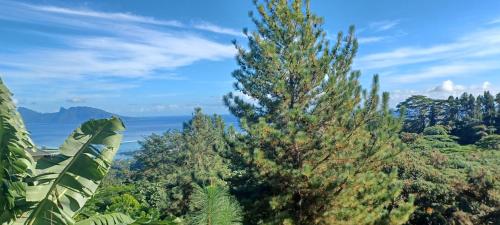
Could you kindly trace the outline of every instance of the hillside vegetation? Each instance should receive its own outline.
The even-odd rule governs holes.
[[[254,31],[245,30],[248,47],[235,42],[237,69],[231,74],[235,80],[234,91],[224,96],[224,102],[228,109],[239,121],[239,129],[226,125],[220,115],[204,115],[201,109],[195,109],[191,119],[178,130],[170,130],[146,137],[140,142],[141,148],[131,160],[117,161],[104,179],[118,145],[123,124],[116,118],[89,121],[78,128],[61,147],[61,154],[54,157],[45,157],[36,162],[28,154],[33,145],[10,99],[10,93],[5,89],[0,103],[2,128],[0,176],[0,224],[5,225],[118,225],[139,224],[222,225],[254,224],[269,225],[365,225],[440,224],[445,225],[500,224],[500,94],[495,97],[488,92],[476,97],[468,94],[442,101],[420,96],[412,96],[400,104],[397,113],[389,109],[389,93],[380,93],[378,75],[373,76],[371,88],[363,89],[359,80],[361,73],[350,68],[359,46],[352,26],[347,33],[339,33],[334,41],[330,41],[322,27],[323,19],[311,12],[308,1],[267,0],[262,2],[255,1],[256,9],[250,16],[256,27]]]

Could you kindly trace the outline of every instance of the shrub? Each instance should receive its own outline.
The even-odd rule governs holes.
[[[492,134],[494,135],[489,135],[484,137],[477,142],[476,145],[481,148],[486,149],[491,149],[500,150],[500,135]]]
[[[447,129],[444,126],[438,125],[434,126],[433,126],[425,128],[423,132],[424,135],[447,135],[448,133]]]
[[[420,136],[416,133],[414,133],[402,132],[400,135],[400,139],[405,143],[414,143],[417,139]]]

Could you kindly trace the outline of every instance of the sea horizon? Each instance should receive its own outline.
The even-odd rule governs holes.
[[[193,117],[189,114],[184,116],[165,116],[143,117],[126,117],[123,119],[126,129],[123,133],[123,137],[116,159],[121,159],[128,158],[132,155],[130,153],[140,149],[140,141],[153,134],[162,134],[170,130],[181,130],[184,123],[189,121]],[[80,126],[80,123],[50,123],[26,122],[27,129],[37,147],[43,149],[58,149],[73,130]],[[233,117],[229,115],[222,115],[227,125],[237,125],[237,120]]]

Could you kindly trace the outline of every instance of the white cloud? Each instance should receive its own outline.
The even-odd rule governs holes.
[[[26,40],[38,39],[42,41],[18,46],[13,45],[9,42],[3,43],[6,48],[0,51],[0,66],[3,78],[9,82],[9,88],[21,98],[43,103],[38,106],[44,111],[55,109],[62,105],[70,105],[84,102],[96,106],[121,108],[119,99],[131,95],[127,92],[135,92],[144,85],[149,85],[153,80],[165,83],[159,80],[183,80],[190,79],[183,74],[175,71],[180,67],[187,66],[200,61],[214,61],[232,59],[236,52],[229,40],[222,42],[209,38],[205,31],[218,34],[229,33],[231,29],[221,28],[209,30],[180,23],[174,20],[169,21],[135,15],[128,13],[115,13],[94,11],[89,9],[73,9],[48,6],[32,5],[7,1],[0,4],[0,20],[26,25],[13,28],[4,28],[21,35],[27,35]],[[164,112],[175,111],[190,112],[196,104],[179,105],[177,109],[174,105],[153,107],[152,111]],[[219,113],[222,103],[211,107]],[[27,107],[28,102],[23,101],[18,103]],[[198,105],[208,106],[203,101]],[[41,93],[39,87],[44,87]],[[141,102],[141,105],[150,104]],[[29,30],[23,29],[28,26]]]
[[[356,66],[363,69],[367,69],[384,68],[419,63],[440,60],[450,58],[459,54],[465,50],[471,48],[474,43],[454,43],[431,46],[426,48],[418,47],[402,47],[391,51],[375,53],[362,56],[356,60]]]
[[[495,69],[500,69],[500,64],[494,61],[474,61],[472,62],[454,62],[446,63],[439,65],[433,66],[413,72],[409,73],[398,73],[397,76],[391,76],[387,78],[387,80],[398,83],[413,83],[425,80],[436,78],[450,77],[459,76],[463,76],[469,74],[483,72]]]
[[[500,64],[497,63],[500,58],[500,26],[494,26],[475,31],[457,38],[449,42],[427,46],[403,46],[390,51],[380,52],[365,55],[355,59],[355,68],[363,70],[370,70],[388,68],[397,72],[387,77],[390,80],[399,83],[412,83],[435,78],[445,77],[450,78],[454,76],[461,76],[482,73],[490,71],[500,70]]]
[[[180,29],[196,29],[220,34],[224,34],[243,37],[242,32],[229,28],[224,27],[204,21],[205,22],[195,23],[191,27],[177,20],[163,20],[129,13],[115,12],[107,12],[97,11],[86,8],[68,8],[49,5],[41,5],[10,2],[6,2],[0,6],[3,12],[0,16],[0,19],[34,23],[46,25],[47,24],[59,26],[66,26],[78,28],[82,28],[102,30],[106,30],[115,26],[115,23],[130,23],[140,25],[155,25],[163,27],[168,27]]]
[[[0,66],[8,67],[7,76],[15,75],[29,77],[50,77],[68,79],[82,76],[150,78],[155,74],[161,79],[185,79],[179,76],[171,76],[172,72],[158,73],[158,71],[171,70],[194,63],[201,60],[218,60],[232,58],[237,52],[231,44],[222,44],[208,39],[192,32],[177,29],[164,28],[163,25],[178,27],[183,25],[175,21],[166,21],[122,13],[107,13],[88,10],[79,10],[48,6],[40,6],[21,4],[11,4],[21,6],[8,11],[6,17],[27,23],[54,25],[67,25],[78,30],[79,36],[66,33],[49,33],[46,37],[58,43],[58,47],[31,48],[24,50],[18,50],[14,53],[0,52]],[[230,31],[219,27],[219,32],[228,32]],[[152,24],[161,26],[148,26]]]
[[[488,22],[487,24],[491,25],[500,23],[500,18],[495,18],[497,19],[494,19]]]
[[[256,99],[249,95],[245,94],[244,93],[239,91],[235,91],[234,93],[233,91],[233,95],[236,97],[238,97],[247,102],[254,104],[258,104],[258,103],[257,99]]]
[[[489,90],[491,87],[491,83],[487,81],[486,81],[482,84],[482,88],[485,90]]]
[[[184,112],[187,114],[193,111],[193,109],[201,107],[205,111],[212,111],[220,113],[226,112],[222,102],[210,102],[205,99],[205,102],[196,102],[176,104],[154,104],[143,106],[136,108],[132,109],[132,113],[149,114],[156,114],[161,113],[159,114],[167,113],[175,111],[180,112]]]
[[[357,38],[358,42],[358,43],[362,44],[366,44],[379,42],[384,40],[388,38],[384,36],[372,36],[370,37],[361,37]]]
[[[442,82],[442,83],[431,88],[420,90],[397,90],[390,92],[391,100],[391,106],[395,106],[399,103],[403,101],[407,98],[413,95],[423,95],[431,98],[438,99],[446,99],[450,96],[459,96],[465,92],[472,94],[476,96],[484,93],[484,91],[489,91],[493,93],[497,93],[500,92],[500,86],[494,85],[488,81],[485,81],[481,84],[464,85],[456,84],[451,80],[446,80]]]
[[[68,103],[82,103],[86,102],[86,99],[79,97],[73,97],[66,100]]]
[[[203,30],[221,34],[225,34],[235,36],[243,36],[243,33],[239,31],[233,29],[221,27],[217,25],[206,22],[202,22],[194,25],[194,28],[201,30]]]
[[[448,93],[452,92],[461,91],[465,90],[465,87],[461,85],[456,85],[450,80],[446,80],[440,85],[430,90],[433,92],[448,92]]]
[[[110,20],[125,22],[130,22],[145,23],[150,24],[167,26],[182,27],[183,25],[181,22],[173,20],[171,21],[158,20],[153,18],[140,16],[128,13],[109,13],[99,12],[91,10],[85,9],[72,9],[53,6],[39,5],[29,5],[25,4],[27,7],[37,11],[74,16],[92,17],[95,18]]]
[[[379,21],[373,22],[369,24],[369,28],[375,31],[384,31],[389,30],[395,27],[399,24],[399,20],[385,20],[383,21]]]

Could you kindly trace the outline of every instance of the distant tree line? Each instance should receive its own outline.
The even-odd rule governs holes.
[[[490,134],[500,134],[500,93],[495,96],[486,90],[482,95],[476,96],[468,93],[464,93],[459,97],[450,96],[448,99],[432,99],[428,97],[420,95],[411,96],[397,106],[399,113],[403,114],[404,118],[403,132],[415,133],[419,133],[423,132],[425,128],[440,125],[445,127],[451,135],[457,136],[460,144],[472,144],[484,137]]]

